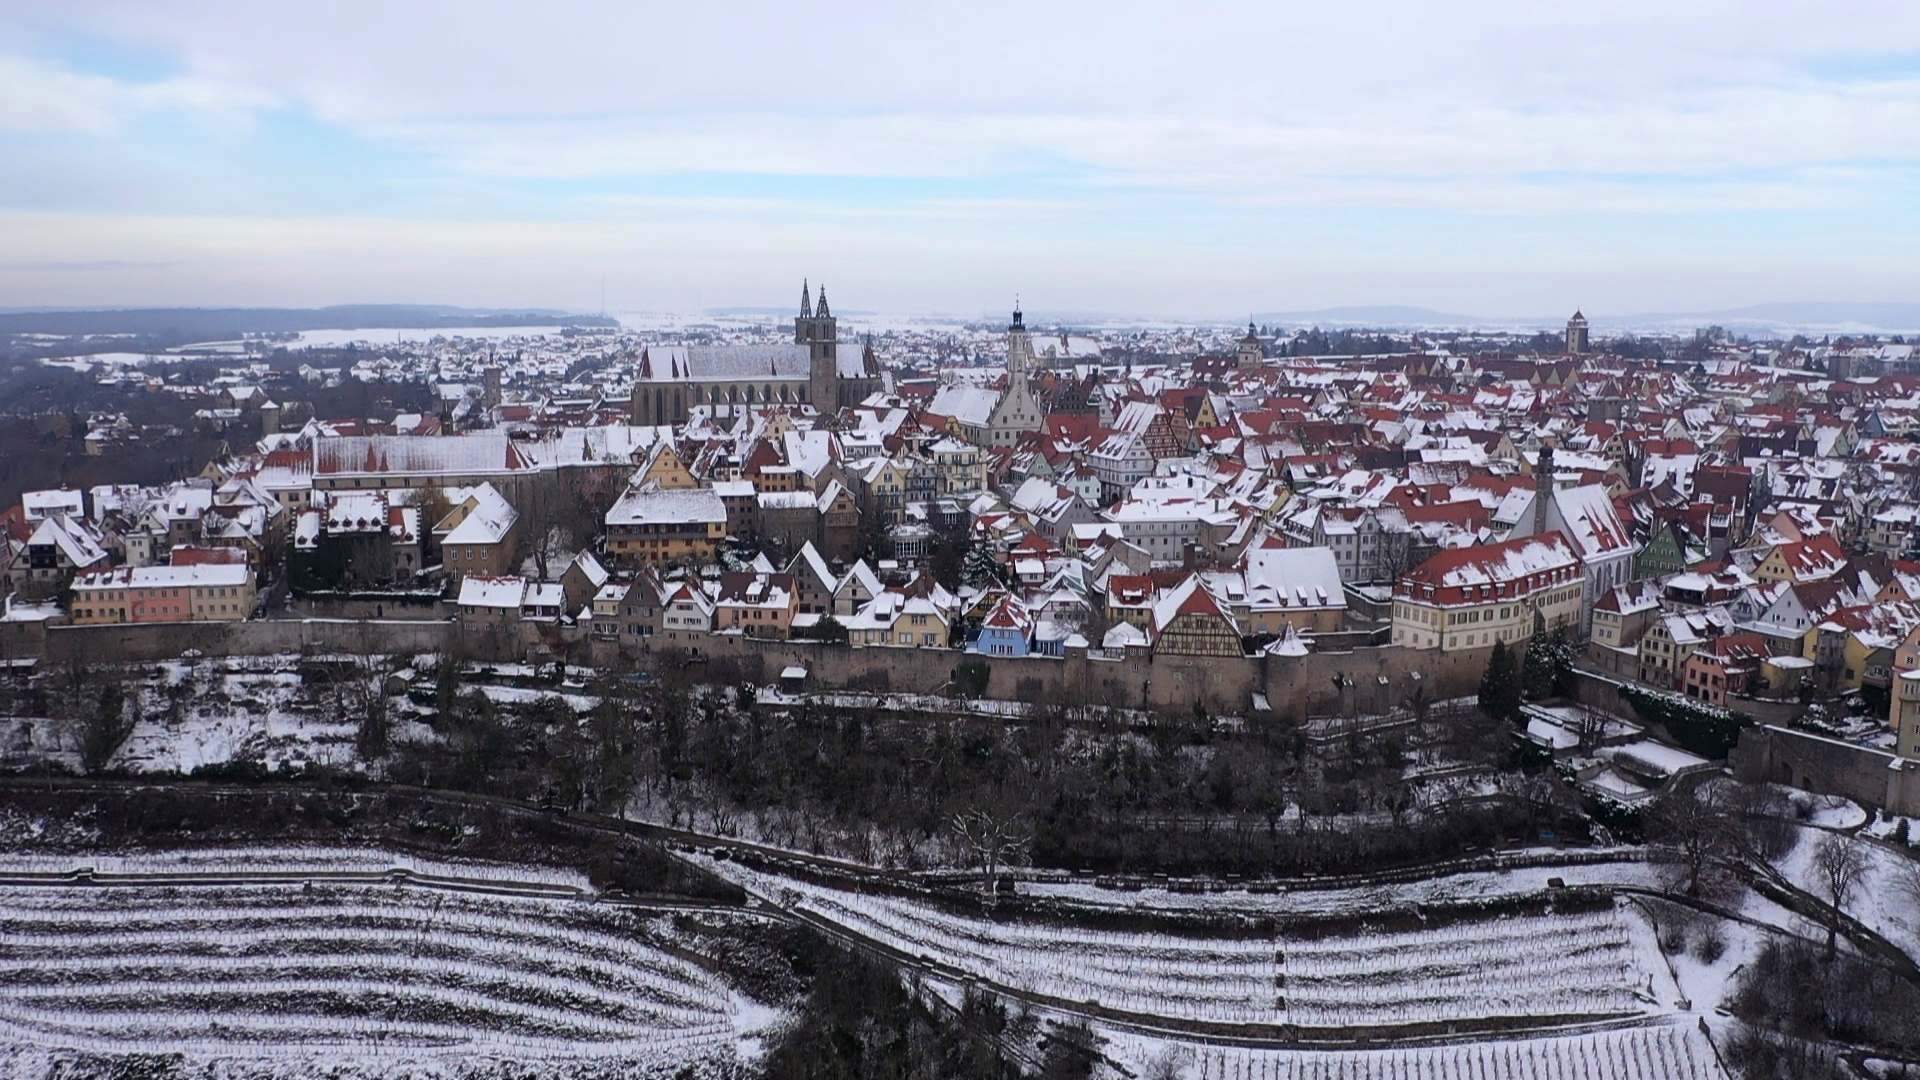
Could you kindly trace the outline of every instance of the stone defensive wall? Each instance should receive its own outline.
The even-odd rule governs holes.
[[[948,649],[873,647],[712,635],[691,649],[645,650],[585,639],[578,629],[535,624],[475,630],[447,620],[310,618],[229,623],[137,624],[50,627],[40,623],[0,623],[0,659],[37,658],[48,664],[145,662],[191,655],[270,655],[288,653],[450,653],[482,661],[557,657],[614,669],[645,670],[683,669],[691,678],[774,683],[787,668],[806,668],[803,688],[952,695],[957,668],[984,665],[987,698],[1184,711],[1199,706],[1216,713],[1245,713],[1260,693],[1276,716],[1303,717],[1379,713],[1404,702],[1419,687],[1433,700],[1474,695],[1488,656],[1485,649],[1450,652],[1381,646],[1287,656],[1223,657],[1152,655],[1140,649],[1113,656],[1073,649],[1067,657],[987,657]]]
[[[1742,780],[1775,782],[1823,794],[1844,796],[1894,815],[1920,816],[1920,762],[1909,762],[1886,750],[1855,745],[1808,732],[1772,725],[1763,725],[1744,729],[1729,759],[1735,776]]]

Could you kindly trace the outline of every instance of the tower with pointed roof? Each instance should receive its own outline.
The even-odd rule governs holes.
[[[795,322],[795,343],[807,347],[809,355],[809,399],[822,413],[830,413],[839,407],[838,397],[837,320],[832,316],[823,284],[818,293],[817,306],[810,301],[807,282],[803,281],[801,311]]]
[[[1588,321],[1580,311],[1576,310],[1574,314],[1567,322],[1565,332],[1565,352],[1571,355],[1582,355],[1589,351],[1589,328]]]
[[[1011,446],[1016,444],[1024,433],[1041,430],[1044,424],[1044,413],[1030,386],[1029,373],[1034,361],[1030,336],[1024,325],[1023,314],[1016,303],[1008,333],[1007,360],[1007,384],[991,413],[986,425],[987,440],[991,446]]]

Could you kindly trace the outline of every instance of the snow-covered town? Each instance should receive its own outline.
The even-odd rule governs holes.
[[[992,1044],[1011,1068],[1047,1068],[1071,1044],[1098,1068],[1155,1076],[1767,1076],[1791,1059],[1899,1076],[1902,1045],[1867,1009],[1821,1042],[1786,1033],[1770,981],[1824,949],[1849,955],[1846,986],[1911,968],[1920,943],[1908,820],[1920,812],[1920,491],[1910,481],[1920,377],[1892,340],[1596,337],[1577,313],[1560,335],[1377,332],[1339,355],[1309,328],[844,327],[813,284],[784,328],[749,319],[585,331],[318,336],[45,361],[112,387],[136,378],[220,433],[207,461],[162,484],[111,483],[27,489],[7,515],[5,763],[79,788],[13,793],[12,922],[48,945],[8,947],[8,969],[35,986],[103,945],[77,932],[104,917],[85,881],[114,881],[138,898],[135,926],[207,925],[170,882],[231,882],[266,906],[279,882],[304,881],[297,917],[265,913],[213,941],[325,938],[331,917],[408,936],[432,890],[484,887],[510,907],[432,899],[441,966],[404,973],[374,944],[344,967],[222,970],[219,1046],[192,1034],[166,989],[139,1013],[107,1014],[114,968],[4,1001],[0,1016],[23,1031],[64,1016],[80,1053],[343,1045],[371,1070],[396,1061],[491,1076],[478,1063],[557,1053],[605,1076],[754,1067],[797,1005],[672,956],[806,925],[870,958],[898,958],[941,1009],[1019,1006]],[[646,872],[569,869],[549,848],[506,858],[470,824],[286,829],[230,822],[171,854],[140,855],[125,823],[85,840],[54,808],[92,798],[88,785],[170,779],[429,787],[669,846],[702,885],[645,884]],[[575,973],[525,964],[587,951],[633,916],[531,930],[564,903],[677,891],[743,900]],[[399,994],[388,1024],[253,1009],[298,985],[352,998],[341,976]],[[937,790],[866,808],[953,737],[1007,758],[981,775],[974,766],[932,765]],[[424,403],[357,415],[322,414],[327,388],[384,387]],[[870,730],[846,759],[800,764],[820,719]],[[1102,763],[1146,753],[1172,784],[1125,799]],[[375,901],[363,882],[401,874],[419,894]],[[33,1069],[70,1059],[13,1043],[11,1059]],[[659,1013],[613,1003],[619,994],[674,1003]],[[96,422],[83,463],[112,459]]]
[[[892,4],[194,0],[0,5],[0,1080],[1920,1080],[1920,212],[1920,5],[1882,1],[1518,3]]]

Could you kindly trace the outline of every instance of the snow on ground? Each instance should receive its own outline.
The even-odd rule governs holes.
[[[1882,814],[1861,830],[1864,835],[1897,843],[1895,837],[1901,824],[1905,822],[1908,838],[1907,843],[1910,848],[1916,839],[1920,839],[1920,822],[1913,818]]]
[[[1829,895],[1814,865],[1817,848],[1829,839],[1856,847],[1866,861],[1866,871],[1846,909],[1847,914],[1867,925],[1911,957],[1920,959],[1920,862],[1887,846],[1862,837],[1841,835],[1817,829],[1801,827],[1801,840],[1787,857],[1775,864],[1775,868],[1800,888],[1824,901]]]
[[[549,698],[557,698],[563,701],[576,712],[586,713],[599,705],[601,699],[596,696],[561,692],[550,689],[532,689],[517,687],[485,684],[472,687],[497,704],[528,705]]]
[[[1151,1016],[1234,1025],[1286,1025],[1327,1030],[1473,1020],[1491,1017],[1633,1017],[1666,1008],[1676,993],[1664,967],[1652,968],[1644,958],[1657,952],[1650,925],[1635,911],[1620,906],[1579,914],[1516,915],[1444,922],[1425,929],[1324,937],[1272,935],[1201,937],[1150,932],[1094,930],[1048,922],[990,920],[957,915],[932,904],[903,897],[854,892],[753,870],[732,862],[708,861],[706,865],[749,889],[931,963],[1024,992]]]
[[[353,763],[356,723],[350,718],[330,716],[331,710],[312,700],[296,672],[174,663],[162,665],[167,689],[186,692],[186,699],[177,703],[167,700],[165,692],[143,691],[139,705],[141,718],[115,757],[114,765],[136,771],[189,771],[204,765],[243,760],[258,761],[270,768],[315,763],[343,766]]]
[[[10,1068],[77,1052],[180,1055],[211,1074],[302,1075],[307,1062],[322,1061],[348,1075],[413,1075],[415,1062],[430,1065],[429,1075],[487,1071],[501,1061],[580,1074],[650,1077],[729,1069],[778,1022],[765,1008],[749,1006],[707,969],[655,943],[635,913],[563,902],[373,886],[320,885],[218,888],[0,888],[0,915],[9,931],[0,945],[0,1063]]]
[[[1869,820],[1870,814],[1857,803],[1840,796],[1797,793],[1796,798],[1810,800],[1811,812],[1807,819],[1810,824],[1829,829],[1852,830],[1863,826]]]
[[[417,344],[439,337],[451,340],[464,339],[497,341],[515,338],[559,337],[562,328],[558,326],[512,326],[426,329],[382,328],[312,330],[300,332],[296,341],[281,343],[290,350],[317,348],[342,348],[349,344],[380,346],[404,343]]]
[[[435,859],[370,847],[235,846],[231,847],[121,853],[88,853],[81,855],[21,853],[0,853],[0,875],[15,873],[65,873],[85,866],[100,874],[224,874],[383,873],[397,868],[428,876],[476,879],[501,883],[524,883],[575,889],[589,895],[596,891],[583,873],[553,868],[457,859]]]
[[[1163,1065],[1182,1080],[1485,1080],[1725,1080],[1726,1074],[1705,1037],[1691,1025],[1672,1024],[1623,1028],[1572,1036],[1351,1051],[1262,1050],[1202,1045],[1103,1030],[1104,1053],[1125,1064],[1136,1075],[1151,1075]]]
[[[1543,892],[1552,878],[1559,878],[1567,885],[1626,885],[1651,888],[1659,886],[1658,869],[1639,860],[1634,849],[1613,849],[1630,857],[1621,861],[1453,874],[1401,883],[1325,889],[1295,886],[1279,893],[1251,892],[1243,887],[1208,893],[1182,893],[1163,888],[1147,888],[1136,892],[1110,889],[1084,882],[1020,881],[1016,887],[1022,895],[1050,898],[1072,905],[1151,912],[1274,915],[1345,914],[1407,907],[1490,900]]]

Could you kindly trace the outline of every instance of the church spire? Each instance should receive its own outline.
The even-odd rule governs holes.
[[[817,317],[824,319],[830,317],[830,312],[823,282],[822,288],[819,291],[819,297],[817,311]]]
[[[803,278],[803,285],[800,314],[802,318],[812,318],[812,303],[810,298],[809,285],[808,281]]]

